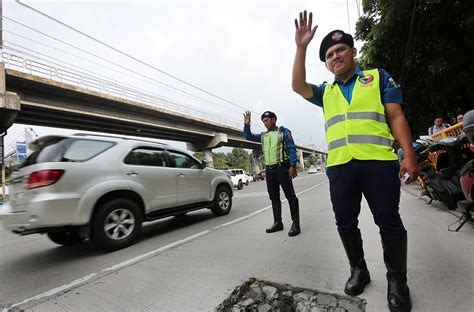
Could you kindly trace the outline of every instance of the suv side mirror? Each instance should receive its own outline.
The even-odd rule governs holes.
[[[203,169],[207,167],[207,165],[208,165],[206,160],[202,160],[201,163],[201,164],[200,168]]]

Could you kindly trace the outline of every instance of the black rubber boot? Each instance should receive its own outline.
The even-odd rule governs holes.
[[[297,198],[295,198],[289,201],[289,203],[291,216],[293,223],[290,230],[289,229],[288,235],[291,237],[299,235],[301,232],[300,226],[299,211],[299,202]]]
[[[352,231],[343,233],[339,233],[342,242],[348,258],[350,264],[351,270],[351,274],[350,278],[346,281],[344,292],[349,295],[356,296],[360,294],[364,291],[365,286],[370,282],[370,276],[364,257],[361,235],[359,229],[357,229]]]
[[[387,279],[388,283],[387,290],[387,298],[389,310],[392,312],[406,312],[411,311],[412,305],[410,297],[409,287],[407,285],[407,235],[405,233],[401,235],[381,235],[384,254],[384,260],[387,270]]]
[[[273,233],[278,231],[282,231],[284,229],[281,216],[281,201],[279,200],[273,200],[272,203],[272,207],[274,219],[274,223],[270,228],[266,229],[267,234],[268,233]]]

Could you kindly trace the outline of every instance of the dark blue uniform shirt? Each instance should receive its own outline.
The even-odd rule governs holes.
[[[403,100],[401,88],[391,77],[388,72],[382,69],[383,73],[382,89],[383,91],[381,95],[382,99],[382,103],[398,103],[403,104]],[[342,93],[350,105],[352,97],[353,90],[358,77],[363,77],[364,75],[362,71],[357,67],[354,72],[353,76],[345,83],[344,83],[336,77],[333,83],[337,83]],[[323,96],[326,84],[324,83],[318,86],[311,84],[310,85],[313,91],[313,97],[306,99],[310,102],[320,107],[323,107]]]
[[[285,128],[284,129],[283,133],[284,137],[284,144],[286,148],[289,157],[290,165],[296,167],[297,159],[296,151],[296,147],[293,139],[291,133],[291,131]],[[243,132],[244,136],[247,140],[257,142],[261,142],[261,134],[255,134],[251,133],[250,126],[250,124],[244,124],[244,127]],[[278,130],[278,127],[274,126],[276,127],[271,131]]]

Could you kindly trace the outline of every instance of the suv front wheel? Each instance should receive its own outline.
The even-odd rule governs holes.
[[[100,207],[92,223],[92,240],[98,247],[107,251],[111,251],[118,250],[133,244],[133,243],[140,233],[142,222],[141,212],[136,203],[128,199],[118,198],[105,203],[102,207]]]
[[[215,197],[214,195],[213,205],[211,209],[214,215],[219,216],[225,215],[229,213],[231,209],[232,205],[232,199],[230,191],[227,187],[221,186],[216,189]]]

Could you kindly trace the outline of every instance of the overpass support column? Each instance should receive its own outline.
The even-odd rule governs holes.
[[[254,149],[253,151],[252,149],[252,161],[253,169],[255,173],[259,173],[261,170],[260,158],[259,157],[261,153],[261,151],[259,150]]]
[[[0,62],[0,134],[5,132],[13,123],[17,115],[20,110],[20,100],[19,96],[15,93],[6,91],[6,79],[5,64]]]
[[[297,158],[300,164],[303,171],[305,170],[304,164],[303,151],[301,149],[297,149]]]
[[[207,149],[203,151],[204,155],[204,160],[206,160],[208,167],[213,168],[214,168],[213,156],[212,151],[211,149]]]

